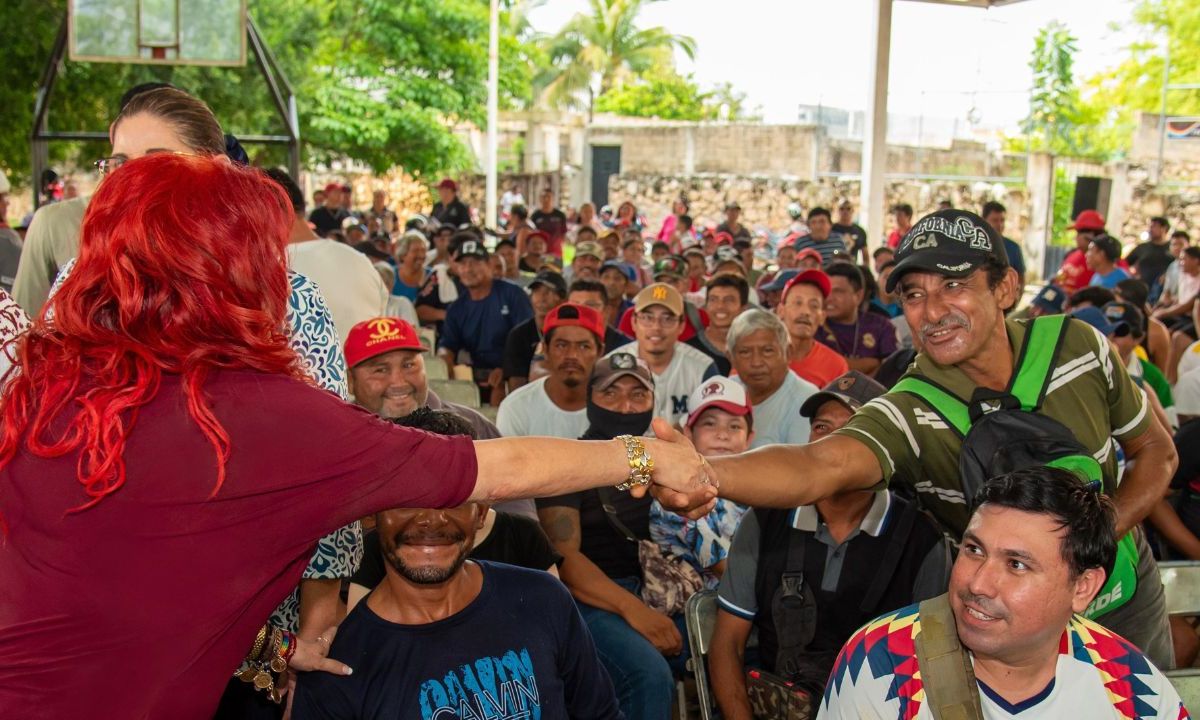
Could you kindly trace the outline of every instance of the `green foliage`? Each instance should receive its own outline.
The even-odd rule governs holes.
[[[710,92],[702,92],[691,76],[682,76],[672,71],[666,71],[635,79],[600,96],[595,102],[595,110],[627,116],[692,121],[725,119],[732,120],[742,119],[744,95],[734,92],[729,84],[725,84]]]
[[[349,156],[382,171],[399,164],[415,174],[429,174],[465,167],[470,157],[452,127],[460,120],[483,124],[486,99],[488,4],[478,0],[249,0],[249,10],[297,93],[305,163]],[[173,82],[208,102],[228,132],[236,134],[280,134],[284,128],[253,60],[241,68],[206,68],[65,62],[51,100],[50,130],[105,130],[115,115],[119,96],[131,85],[152,80]],[[0,46],[6,49],[0,92],[0,106],[5,107],[5,121],[0,126],[0,165],[15,170],[12,180],[22,181],[30,164],[28,136],[37,85],[65,10],[66,0],[8,0],[0,5]],[[502,107],[526,107],[531,99],[534,68],[545,62],[541,50],[528,41],[527,22],[523,34],[509,32],[527,2],[507,2],[500,50]],[[52,164],[74,159],[85,161],[105,154],[105,143],[51,145]],[[285,157],[281,149],[251,149],[252,157],[278,163]]]
[[[1061,22],[1057,20],[1040,29],[1035,39],[1035,46],[1029,65],[1034,74],[1030,101],[1030,112],[1022,129],[1030,136],[1036,150],[1047,150],[1052,152],[1074,154],[1076,147],[1072,131],[1078,120],[1079,93],[1075,86],[1073,68],[1076,39]]]
[[[1049,237],[1051,245],[1069,247],[1075,246],[1074,233],[1068,230],[1068,226],[1072,223],[1071,214],[1073,208],[1074,184],[1066,168],[1058,165],[1055,169],[1052,217],[1053,221]]]
[[[690,57],[694,57],[696,46],[693,38],[672,34],[662,27],[639,29],[636,24],[637,16],[645,6],[662,0],[590,0],[590,12],[577,14],[553,37],[545,42],[549,65],[537,79],[542,99],[551,105],[559,107],[579,107],[583,98],[587,98],[589,108],[593,96],[597,91],[602,95],[620,87],[637,76],[670,67],[673,49],[678,48]]]

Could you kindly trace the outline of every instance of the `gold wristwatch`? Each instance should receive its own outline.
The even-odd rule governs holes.
[[[629,435],[621,435],[616,438],[624,443],[626,450],[630,472],[626,481],[616,486],[616,490],[627,490],[635,486],[646,486],[651,482],[654,466],[653,460],[648,454],[643,439]]]

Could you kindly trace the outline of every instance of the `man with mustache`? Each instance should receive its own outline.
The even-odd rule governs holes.
[[[786,326],[790,340],[788,349],[789,367],[799,377],[817,387],[822,387],[849,370],[846,359],[815,338],[825,322],[825,303],[831,291],[831,281],[824,272],[814,269],[801,272],[787,282],[782,292],[781,299],[775,310]]]
[[[1170,436],[1153,421],[1143,397],[1106,339],[1080,320],[1066,319],[1056,342],[1026,348],[1032,321],[1008,320],[1004,314],[1021,295],[999,235],[977,215],[963,210],[944,210],[919,220],[900,244],[887,290],[898,289],[904,314],[920,352],[905,377],[919,376],[941,388],[952,407],[974,404],[981,415],[1002,398],[1010,399],[1015,369],[1027,353],[1042,353],[1049,377],[1030,412],[1063,424],[1100,467],[1105,491],[1112,495],[1117,511],[1117,532],[1123,539],[1128,580],[1106,592],[1109,601],[1097,608],[1099,620],[1143,649],[1160,667],[1171,668],[1173,659],[1163,591],[1156,566],[1139,524],[1164,496],[1178,460]],[[964,442],[955,421],[941,414],[946,408],[901,388],[868,403],[845,426],[826,439],[803,446],[774,446],[741,456],[710,459],[719,479],[721,495],[744,504],[781,508],[811,504],[824,497],[896,480],[912,484],[920,501],[952,537],[961,537],[970,518],[959,461]],[[1118,488],[1116,441],[1128,462]]]
[[[587,429],[586,403],[587,399],[586,385],[602,349],[605,326],[602,316],[591,308],[571,303],[565,303],[548,312],[543,325],[544,367],[549,370],[549,374],[520,387],[501,403],[497,417],[497,426],[504,437],[527,436],[545,436],[577,438]]]
[[[1168,679],[1129,641],[1080,615],[1105,582],[1105,571],[1116,553],[1115,510],[1107,498],[1081,485],[1073,472],[1035,467],[987,480],[980,492],[950,577],[949,594],[887,614],[867,624],[846,642],[830,676],[820,715],[831,720],[894,717],[928,720],[937,717],[982,718],[1156,718],[1165,720],[1190,717]]]
[[[566,588],[546,572],[498,562],[530,561],[539,554],[542,569],[556,558],[535,524],[520,520],[521,529],[492,525],[487,549],[473,541],[490,517],[486,505],[470,502],[452,509],[396,508],[376,514],[377,548],[385,561],[383,581],[344,619],[330,648],[330,655],[353,663],[354,674],[335,677],[329,673],[308,673],[299,680],[292,713],[295,718],[362,717],[416,718],[521,717],[621,718],[612,683],[598,658],[589,633]],[[448,435],[471,430],[436,412],[421,411],[411,426]],[[529,552],[531,543],[541,550]]]

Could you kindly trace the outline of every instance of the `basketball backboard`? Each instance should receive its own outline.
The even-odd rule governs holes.
[[[246,63],[246,0],[69,0],[69,58],[74,61],[111,62],[180,65],[240,66]]]

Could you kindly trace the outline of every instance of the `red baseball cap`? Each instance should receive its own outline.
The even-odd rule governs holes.
[[[338,183],[334,182],[335,183],[329,183],[324,187],[324,192],[328,194],[334,191],[341,191],[342,185]]]
[[[823,264],[824,262],[820,252],[814,248],[810,247],[800,251],[797,255],[796,260],[798,262],[808,257],[812,257],[817,260],[818,264]]]
[[[1105,227],[1105,218],[1095,210],[1083,210],[1077,217],[1071,229],[1078,231],[1102,231]]]
[[[733,245],[734,239],[731,233],[722,231],[715,234],[715,239],[718,245]]]
[[[780,303],[786,298],[790,290],[795,286],[799,284],[808,284],[816,286],[821,292],[823,297],[827,298],[831,291],[831,282],[829,276],[821,270],[811,269],[802,272],[790,280],[784,288],[782,293]]]
[[[443,189],[448,189],[453,191],[457,191],[458,189],[456,182],[448,178],[446,178],[439,183],[438,188]]]
[[[364,361],[385,353],[397,350],[408,350],[428,353],[430,349],[423,344],[415,328],[402,319],[386,317],[378,317],[355,324],[348,335],[344,345],[345,360],[349,369]]]
[[[597,310],[579,304],[567,302],[559,305],[548,313],[543,323],[543,335],[549,334],[551,330],[558,327],[571,326],[581,327],[593,333],[602,347],[605,335],[605,323],[603,318]]]

